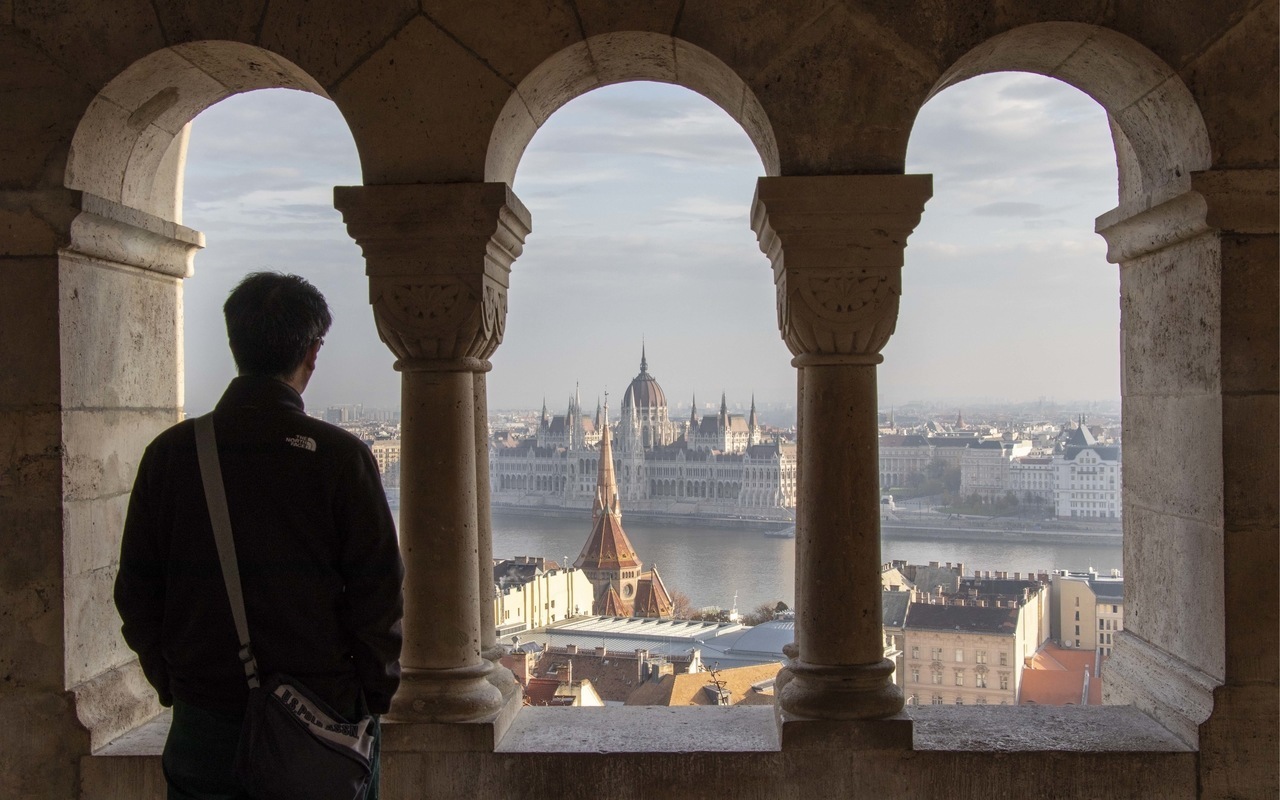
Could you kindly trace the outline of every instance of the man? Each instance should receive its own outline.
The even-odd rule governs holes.
[[[302,398],[332,319],[323,295],[300,276],[256,272],[246,277],[230,294],[224,306],[229,342],[238,372],[212,413],[251,638],[262,675],[283,672],[311,689],[340,713],[355,718],[363,701],[372,714],[386,713],[399,682],[403,572],[394,525],[370,449],[351,434],[305,415]],[[143,454],[130,501],[115,592],[123,634],[164,706],[174,706],[173,722],[162,760],[171,798],[243,798],[232,777],[232,765],[248,690],[197,461],[193,421],[187,419],[158,436]]]

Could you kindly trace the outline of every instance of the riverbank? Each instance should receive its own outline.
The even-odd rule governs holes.
[[[653,526],[682,527],[700,527],[759,532],[777,530],[793,525],[793,521],[738,516],[684,515],[655,512],[623,510],[624,521],[632,520]],[[557,507],[506,506],[494,503],[491,507],[492,515],[514,518],[547,518],[589,522],[591,518],[590,510]]]
[[[965,518],[960,520],[910,521],[881,520],[882,539],[921,539],[939,542],[982,542],[1030,544],[1038,543],[1119,546],[1124,537],[1118,528],[1071,526],[1069,522],[1035,523],[1042,527],[1013,527],[1009,520],[979,520]],[[640,512],[624,512],[624,520],[655,527],[688,528],[708,528],[739,531],[754,534],[780,530],[791,525],[780,521],[730,517],[689,516]],[[560,519],[573,522],[576,526],[589,525],[591,515],[587,510],[546,507],[505,507],[494,504],[491,509],[494,516],[509,519]]]

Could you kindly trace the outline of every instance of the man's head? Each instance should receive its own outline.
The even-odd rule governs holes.
[[[290,382],[305,365],[307,379],[314,368],[315,355],[333,320],[324,297],[314,286],[300,276],[269,272],[250,273],[232,290],[223,307],[230,346],[239,374],[269,376]]]

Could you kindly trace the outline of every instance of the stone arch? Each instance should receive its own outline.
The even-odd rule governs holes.
[[[1212,172],[1213,152],[1203,114],[1186,84],[1172,67],[1141,44],[1115,31],[1081,23],[1051,22],[1019,27],[991,38],[961,56],[937,79],[930,96],[964,79],[996,71],[1032,72],[1061,80],[1087,94],[1107,111],[1118,167],[1118,207],[1098,217],[1095,230],[1108,241],[1107,260],[1120,266],[1121,383],[1124,406],[1126,615],[1133,621],[1111,655],[1105,702],[1134,705],[1153,716],[1187,743],[1197,742],[1199,726],[1213,711],[1213,688],[1224,681],[1227,655],[1223,573],[1215,567],[1200,573],[1199,593],[1171,597],[1166,588],[1207,563],[1217,564],[1223,547],[1224,461],[1220,435],[1224,424],[1222,404],[1205,405],[1200,398],[1223,391],[1220,374],[1193,365],[1219,361],[1222,336],[1223,244],[1208,219],[1209,197],[1219,182],[1232,180]],[[1204,435],[1176,435],[1193,427]]]
[[[60,329],[64,429],[60,443],[64,470],[62,547],[68,553],[93,553],[65,569],[62,603],[70,610],[64,624],[64,686],[74,695],[76,715],[95,747],[150,717],[159,710],[134,658],[119,636],[109,581],[100,580],[117,559],[116,543],[138,459],[149,440],[182,417],[182,288],[203,235],[180,224],[187,125],[199,112],[232,94],[259,88],[295,88],[326,96],[320,85],[297,66],[258,47],[232,42],[202,40],[150,52],[110,79],[84,109],[72,137],[62,175],[71,214],[68,240],[57,250]],[[92,520],[115,520],[105,526]]]
[[[1070,22],[1047,22],[1022,26],[990,38],[957,59],[936,81],[926,100],[957,83],[982,74],[1005,71],[1031,72],[1055,78],[1071,85],[1090,96],[1106,110],[1116,146],[1121,209],[1133,214],[1190,190],[1192,172],[1210,167],[1211,153],[1207,127],[1191,92],[1173,69],[1151,51],[1123,34],[1093,25]]]
[[[521,157],[538,128],[560,107],[591,90],[619,83],[645,80],[680,85],[711,100],[738,122],[756,147],[767,176],[781,174],[777,140],[765,110],[743,79],[715,55],[686,41],[659,33],[636,31],[596,35],[562,49],[533,69],[511,93],[492,131],[486,155],[485,180],[512,183]]]
[[[181,221],[181,174],[186,144],[185,128],[201,111],[233,94],[264,88],[291,88],[329,97],[319,83],[296,64],[263,48],[234,41],[198,41],[161,49],[139,59],[104,86],[85,111],[73,138],[65,172],[65,185],[173,222]]]

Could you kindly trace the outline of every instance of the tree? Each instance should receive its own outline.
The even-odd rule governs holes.
[[[741,617],[740,621],[743,625],[754,626],[774,619],[776,613],[777,605],[785,605],[780,603],[766,602],[761,604],[746,614]]]
[[[687,594],[680,591],[675,591],[670,594],[670,598],[672,603],[672,618],[684,620],[693,618],[694,610],[690,599]]]

